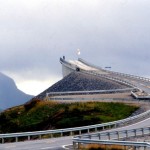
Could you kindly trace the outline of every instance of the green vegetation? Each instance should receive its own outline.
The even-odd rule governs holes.
[[[3,133],[17,132],[28,131],[42,130],[51,129],[65,128],[89,125],[107,122],[122,119],[127,117],[133,113],[139,107],[135,106],[128,105],[121,103],[113,103],[91,102],[84,102],[78,103],[80,102],[72,103],[62,103],[62,104],[51,101],[46,101],[34,100],[23,106],[14,107],[5,111],[0,114],[0,132]]]

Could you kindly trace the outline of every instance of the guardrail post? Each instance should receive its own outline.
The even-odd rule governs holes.
[[[101,137],[101,134],[100,133],[98,135],[100,141]]]
[[[91,135],[89,135],[89,139],[91,139]]]
[[[5,141],[4,138],[2,138],[2,145]]]
[[[63,132],[61,132],[61,138],[63,136]]]
[[[144,129],[142,127],[142,136],[144,136]]]
[[[73,134],[72,130],[70,133],[70,136],[74,135]]]
[[[109,141],[110,139],[110,133],[108,131],[108,135],[107,133],[108,136]]]
[[[16,139],[16,142],[18,142],[18,137],[14,138]]]
[[[42,137],[42,135],[39,135],[39,139],[43,138]]]
[[[53,133],[50,134],[51,138],[53,138]]]
[[[28,140],[30,140],[30,136],[28,136]]]
[[[76,148],[76,142],[73,141],[73,149],[75,150]]]
[[[136,136],[136,130],[135,128],[134,132],[135,138]]]
[[[120,137],[119,136],[119,132],[117,130],[117,134],[118,140]]]
[[[97,132],[97,128],[95,128],[95,132]]]
[[[76,148],[80,149],[81,145],[82,144],[78,142],[78,147]]]
[[[79,135],[81,135],[81,130],[79,130]]]
[[[87,129],[87,132],[90,133],[89,129]]]
[[[128,138],[128,130],[126,130],[126,138]]]
[[[103,131],[105,129],[104,125],[103,127]]]

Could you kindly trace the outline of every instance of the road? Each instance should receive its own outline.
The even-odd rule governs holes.
[[[0,150],[64,150],[63,146],[72,144],[72,137],[70,136],[68,137],[54,138],[48,139],[38,140],[28,141],[22,142],[10,143],[0,144]]]
[[[67,136],[69,137],[52,138],[50,139],[36,140],[23,142],[11,143],[0,144],[0,150],[64,150],[67,148],[63,148],[67,145],[71,145],[72,143],[72,138],[74,137],[70,136]],[[147,127],[150,126],[150,118],[147,119],[142,121],[131,125],[115,129],[107,130],[108,133],[108,131],[117,131],[115,130],[119,131],[129,129],[134,129],[143,127]],[[107,132],[106,131],[101,131],[104,132]]]

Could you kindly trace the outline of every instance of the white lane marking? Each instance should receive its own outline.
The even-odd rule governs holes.
[[[140,85],[144,86],[143,82],[142,84],[141,82]]]
[[[61,147],[67,150],[71,149],[70,148],[66,148],[67,146],[71,146],[73,144],[67,144],[69,145],[64,145]]]
[[[57,147],[46,147],[44,148],[40,148],[43,150],[49,149],[53,149]]]
[[[17,146],[13,145],[11,146],[7,146],[4,148],[8,149],[16,147]]]

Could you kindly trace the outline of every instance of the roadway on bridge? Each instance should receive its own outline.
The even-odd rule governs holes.
[[[120,79],[132,84],[133,84],[140,89],[141,89],[147,93],[149,96],[150,94],[150,83],[149,81],[145,81],[140,79],[127,76],[126,76],[122,74],[116,74],[116,73],[111,71],[107,72],[107,70],[98,69],[84,63],[79,61],[77,61],[73,64],[76,64],[79,68],[81,68],[86,71],[91,71],[97,73],[101,75],[101,74],[105,75],[104,74],[109,77],[111,78],[112,77]],[[73,63],[73,61],[71,62]]]

